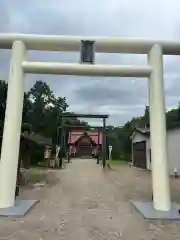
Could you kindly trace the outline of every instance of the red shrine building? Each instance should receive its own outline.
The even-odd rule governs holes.
[[[98,136],[98,132],[90,131],[78,130],[74,130],[70,132],[69,131],[68,144],[68,148],[71,155],[71,156],[75,156],[79,157],[84,156],[96,156],[98,148],[98,144],[100,150],[102,147],[103,139],[102,134],[103,133],[99,132],[99,138]]]

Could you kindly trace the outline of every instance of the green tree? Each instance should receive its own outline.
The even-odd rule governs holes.
[[[45,83],[41,81],[37,81],[28,93],[28,99],[30,99],[33,104],[32,105],[32,110],[29,117],[30,117],[30,121],[34,132],[41,132],[41,127],[42,127],[44,123],[43,119],[44,120],[45,111],[49,108],[50,103],[52,103],[52,100],[53,94],[48,85]]]
[[[22,123],[29,123],[30,125],[30,117],[32,113],[33,109],[33,104],[29,97],[29,94],[27,93],[25,93],[24,96],[23,108],[22,119]]]
[[[144,123],[144,127],[145,127],[149,128],[150,126],[150,121],[149,116],[150,118],[149,111],[149,106],[146,106],[144,115],[143,119]]]
[[[68,106],[66,102],[66,98],[64,97],[55,97],[55,96],[50,88],[45,82],[41,81],[37,81],[34,85],[29,91],[28,93],[28,97],[32,103],[32,107],[30,113],[30,123],[32,126],[32,130],[41,134],[47,137],[53,138],[53,142],[56,142],[57,136],[57,130],[59,122],[59,116],[64,112],[65,112]]]

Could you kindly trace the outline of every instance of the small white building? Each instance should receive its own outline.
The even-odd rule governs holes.
[[[136,128],[131,136],[132,144],[132,165],[143,169],[151,170],[151,153],[150,134],[150,130],[145,128],[144,129],[140,128]],[[167,131],[167,151],[168,155],[169,173],[170,175],[174,175],[174,172],[177,172],[177,175],[180,175],[180,127],[176,127]]]

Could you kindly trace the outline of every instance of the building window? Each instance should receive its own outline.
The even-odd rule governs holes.
[[[149,154],[150,164],[151,162],[151,149],[149,149]]]

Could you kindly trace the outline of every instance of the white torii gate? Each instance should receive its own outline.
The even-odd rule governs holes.
[[[7,101],[0,164],[0,208],[10,207],[14,205],[16,181],[18,161],[22,114],[24,91],[24,77],[26,73],[45,74],[76,75],[101,76],[126,77],[148,77],[149,87],[150,122],[151,138],[152,166],[153,205],[155,210],[165,211],[169,211],[171,207],[169,180],[167,162],[166,131],[165,106],[163,72],[163,54],[180,55],[180,41],[165,41],[141,39],[134,39],[114,37],[89,37],[67,36],[24,35],[22,34],[0,34],[0,48],[5,49],[12,49],[12,55],[8,87]],[[26,50],[33,50],[58,51],[80,51],[81,41],[84,40],[95,41],[95,52],[118,53],[123,53],[148,54],[148,66],[104,65],[88,65],[76,63],[44,62],[28,62],[26,59]]]

